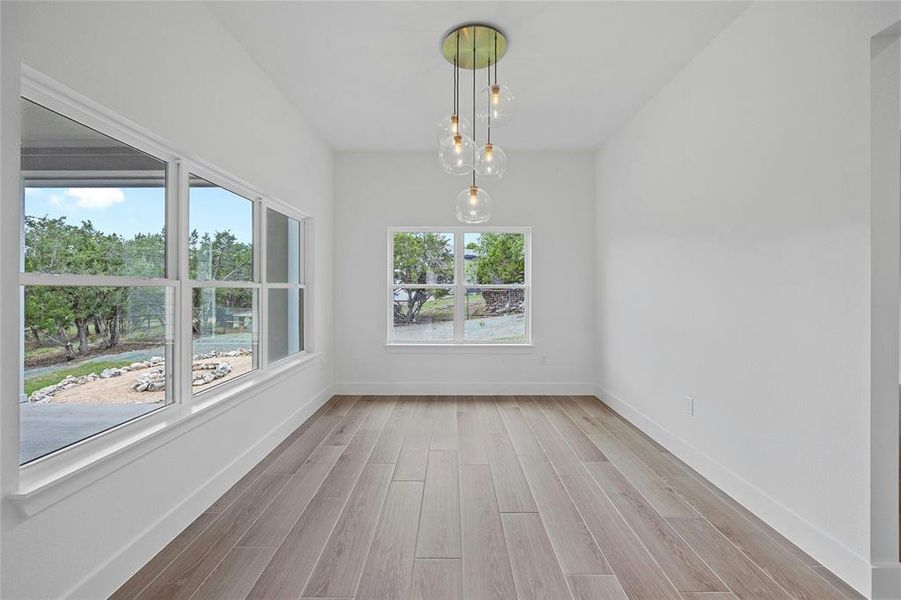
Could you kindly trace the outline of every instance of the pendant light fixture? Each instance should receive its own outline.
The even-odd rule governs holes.
[[[456,28],[447,34],[442,45],[443,56],[454,66],[454,100],[452,114],[445,117],[438,123],[439,162],[447,173],[457,175],[471,174],[471,185],[459,193],[456,199],[456,216],[462,223],[473,224],[488,222],[491,215],[491,198],[487,191],[477,185],[477,176],[490,181],[500,179],[506,170],[506,153],[491,141],[491,126],[510,122],[514,112],[513,95],[508,88],[497,84],[497,63],[506,52],[507,40],[503,33],[493,26],[480,24],[468,24]],[[477,121],[486,127],[486,141],[482,146],[478,144],[475,128],[460,114],[460,68],[472,69],[472,125]],[[486,98],[486,107],[477,113],[476,99],[477,95],[476,70],[487,68],[488,87],[482,90]],[[492,85],[491,70],[494,66],[494,81]]]
[[[439,145],[446,140],[453,137],[458,134],[471,136],[471,124],[464,116],[460,114],[459,105],[459,67],[456,55],[459,51],[459,33],[457,32],[454,39],[455,49],[455,56],[452,62],[453,70],[453,104],[451,113],[442,117],[437,126],[437,141]]]
[[[482,178],[488,180],[500,180],[506,171],[506,154],[503,149],[493,144],[491,138],[492,120],[491,107],[493,87],[491,83],[491,61],[487,67],[488,83],[488,110],[485,120],[487,127],[487,140],[485,145],[480,147],[476,159],[476,172]],[[495,31],[494,38],[494,53],[496,57],[497,34]],[[497,79],[497,63],[494,61],[495,75],[495,83]]]
[[[484,91],[488,97],[488,103],[483,109],[479,111],[478,117],[481,122],[487,122],[490,118],[491,124],[495,127],[502,127],[510,123],[515,113],[516,106],[515,97],[511,89],[507,86],[498,83],[497,72],[497,63],[495,60],[494,65],[494,82],[492,83],[490,79],[490,73],[491,65],[489,65],[489,82]]]
[[[455,37],[454,82],[454,107],[449,119],[445,118],[439,125],[439,163],[448,174],[466,176],[473,170],[475,158],[475,146],[472,138],[468,135],[469,123],[461,122],[459,104],[459,61],[460,35],[458,31]]]

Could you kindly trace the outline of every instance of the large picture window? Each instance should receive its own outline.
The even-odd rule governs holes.
[[[167,163],[29,101],[23,99],[21,145],[23,237],[22,278],[23,319],[20,460],[23,464],[160,408],[171,402],[174,282],[167,271]]]
[[[70,105],[47,99],[50,107],[23,97],[21,120],[21,287],[20,464],[27,464],[171,405],[188,405],[194,396],[213,390],[227,390],[229,383],[304,351],[305,220],[280,204],[229,181],[227,175],[180,158],[139,134],[110,123],[89,115],[93,128],[63,114]]]
[[[529,231],[525,229],[415,229],[389,229],[389,344],[530,344],[528,267],[529,263]]]

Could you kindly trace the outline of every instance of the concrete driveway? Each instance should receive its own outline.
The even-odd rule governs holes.
[[[96,406],[67,404],[42,404],[23,403],[19,404],[21,425],[20,432],[20,465],[140,416],[163,407],[162,403],[107,405]]]

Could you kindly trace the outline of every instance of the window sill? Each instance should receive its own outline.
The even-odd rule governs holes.
[[[138,459],[176,438],[250,399],[279,381],[286,373],[305,370],[319,358],[320,354],[310,353],[272,365],[263,372],[250,374],[225,390],[206,395],[198,402],[182,405],[171,405],[72,446],[46,458],[20,468],[18,490],[6,497],[26,518],[32,516]]]
[[[502,344],[480,343],[457,344],[453,343],[409,343],[385,342],[385,348],[386,352],[407,353],[452,353],[475,354],[483,353],[488,354],[522,354],[534,352],[535,345],[531,343],[516,343]]]

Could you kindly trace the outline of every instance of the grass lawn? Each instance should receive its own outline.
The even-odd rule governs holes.
[[[67,376],[72,376],[77,377],[94,373],[100,374],[101,371],[108,368],[119,368],[130,365],[134,360],[121,360],[117,361],[106,361],[88,362],[65,369],[61,369],[52,373],[44,375],[40,375],[25,379],[24,384],[24,391],[27,396],[39,389],[58,383]]]
[[[453,320],[454,300],[453,295],[448,295],[439,299],[431,299],[424,303],[419,313],[418,318],[427,318],[434,321],[449,320]]]
[[[424,303],[417,319],[429,319],[433,321],[448,321],[453,320],[454,303],[454,299],[453,295],[448,295],[440,299],[432,299]],[[485,302],[481,294],[468,294],[465,303],[467,314],[474,316],[485,313]]]
[[[33,348],[26,346],[25,353],[26,359],[38,358],[56,355],[64,356],[64,349],[58,346],[48,346]]]

